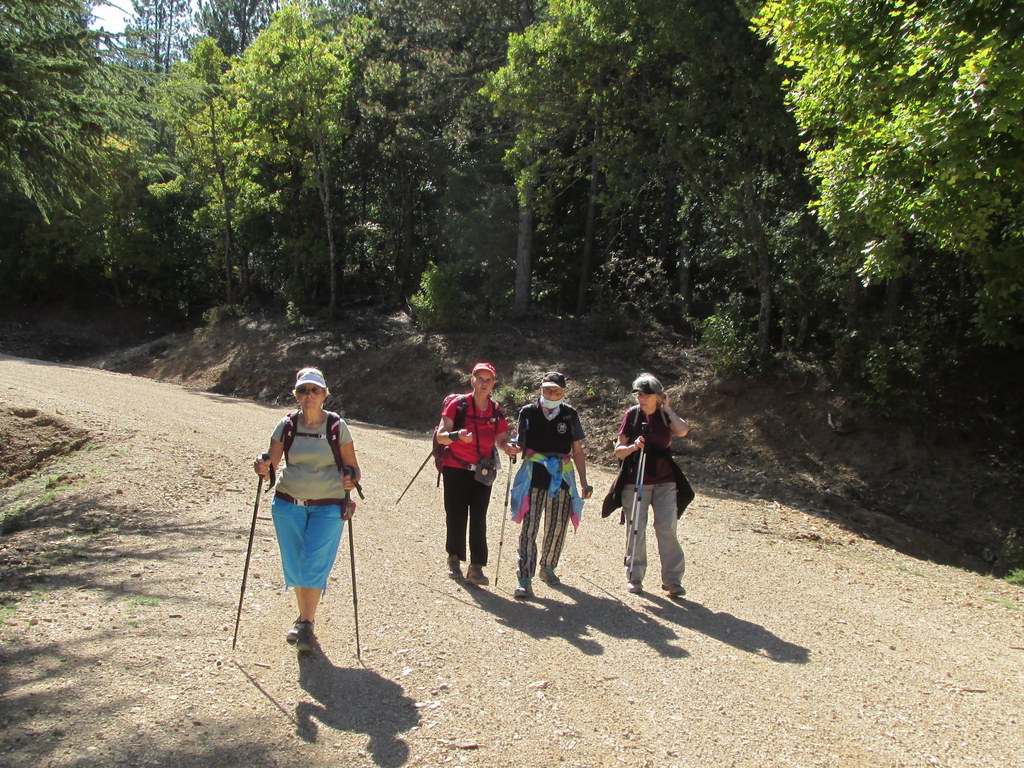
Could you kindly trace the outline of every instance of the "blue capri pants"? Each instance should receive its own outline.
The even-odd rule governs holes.
[[[272,517],[279,545],[286,587],[306,587],[324,590],[338,551],[344,525],[340,505],[320,505],[303,507],[275,497],[272,506]]]

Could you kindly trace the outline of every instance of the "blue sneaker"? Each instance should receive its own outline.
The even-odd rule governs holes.
[[[533,596],[534,594],[531,585],[531,580],[528,578],[520,578],[514,592],[514,598],[519,599],[525,599]]]

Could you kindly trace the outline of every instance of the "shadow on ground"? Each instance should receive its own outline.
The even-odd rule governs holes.
[[[716,613],[693,601],[668,599],[645,593],[644,610],[640,610],[613,596],[590,593],[565,584],[550,586],[572,601],[567,603],[538,596],[526,601],[511,600],[501,593],[465,586],[466,593],[479,606],[493,615],[503,624],[536,639],[560,638],[587,655],[601,655],[605,649],[596,636],[601,635],[644,643],[664,658],[687,658],[691,653],[675,644],[682,638],[669,624],[700,633],[745,652],[762,655],[775,662],[804,664],[809,662],[810,650],[781,639],[760,625],[740,619],[727,613]],[[590,582],[597,590],[604,591],[601,587]]]
[[[316,743],[322,726],[338,731],[367,734],[368,738],[367,750],[376,765],[386,768],[396,768],[406,763],[409,756],[408,744],[398,736],[419,724],[420,718],[413,699],[404,696],[401,686],[368,669],[337,667],[318,646],[315,652],[298,654],[300,687],[313,699],[299,702],[295,711],[297,733],[305,742]]]

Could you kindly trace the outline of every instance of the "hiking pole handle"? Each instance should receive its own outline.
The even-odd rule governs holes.
[[[260,474],[258,482],[249,535],[242,581],[232,644],[232,651],[236,646],[241,614],[250,562],[258,511],[264,476]],[[270,455],[265,451],[260,457],[262,461],[270,461]]]

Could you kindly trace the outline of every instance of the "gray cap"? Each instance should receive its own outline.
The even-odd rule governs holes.
[[[632,385],[632,391],[647,394],[662,394],[664,391],[664,387],[658,379],[649,373],[642,373],[634,381]]]

